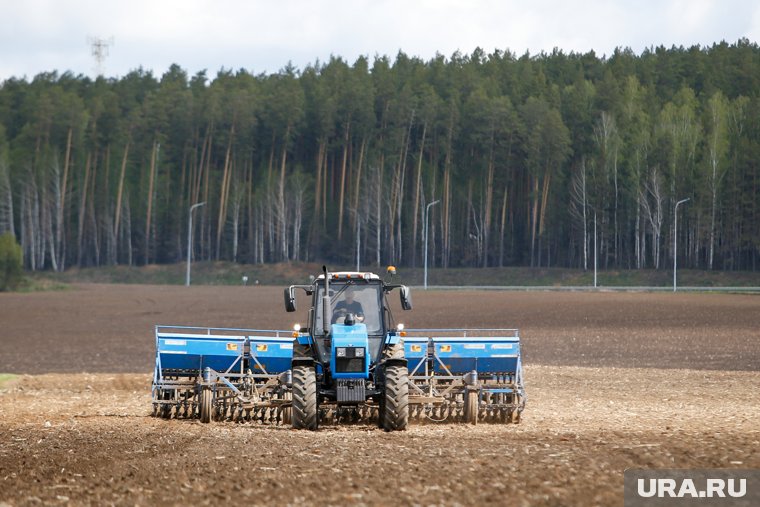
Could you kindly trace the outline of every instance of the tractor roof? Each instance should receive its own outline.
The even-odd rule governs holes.
[[[330,272],[329,275],[331,280],[342,280],[355,279],[374,280],[378,280],[381,278],[379,276],[373,273],[369,272],[341,271],[337,272]],[[317,278],[317,280],[324,280],[324,274],[320,274]]]

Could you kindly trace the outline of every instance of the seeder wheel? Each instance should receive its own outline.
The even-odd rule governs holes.
[[[160,417],[167,419],[171,418],[172,406],[169,402],[171,399],[171,392],[165,391],[160,398],[166,402],[160,405],[159,412]]]
[[[207,423],[211,422],[212,417],[213,395],[213,390],[209,387],[203,387],[201,391],[199,405],[199,409],[200,421],[203,423]]]
[[[280,409],[281,424],[286,425],[292,425],[292,406],[288,406]],[[282,399],[292,401],[292,394],[289,392],[287,392],[282,395]]]
[[[510,422],[514,424],[520,423],[521,419],[521,412],[520,407],[522,400],[520,395],[515,395],[515,401],[517,406],[511,411],[510,418]]]
[[[473,390],[467,390],[465,393],[465,398],[464,417],[466,423],[476,425],[478,420],[478,392]]]

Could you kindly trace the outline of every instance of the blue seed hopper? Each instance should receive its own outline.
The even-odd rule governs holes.
[[[288,387],[293,345],[292,332],[265,330],[171,326],[155,326],[156,356],[152,391],[154,415],[170,416],[200,417],[204,422],[225,417],[278,422],[285,416],[283,408],[288,404],[289,396]]]
[[[458,419],[474,424],[480,421],[509,422],[518,423],[526,401],[521,358],[519,332],[515,329],[420,329],[406,331],[405,350],[408,363],[410,388],[409,399],[413,416],[436,421]]]

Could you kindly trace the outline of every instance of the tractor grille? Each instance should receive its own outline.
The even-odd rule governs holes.
[[[336,358],[335,371],[338,373],[363,373],[365,370],[365,358],[366,350],[362,347],[338,347],[336,350]]]
[[[337,403],[363,403],[366,397],[364,381],[362,380],[349,380],[341,379],[337,381],[336,399]]]
[[[364,358],[353,358],[349,359],[345,358],[337,358],[336,361],[336,366],[335,371],[338,373],[364,373]]]

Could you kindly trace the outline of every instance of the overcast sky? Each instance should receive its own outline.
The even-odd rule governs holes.
[[[536,0],[523,2],[508,0],[365,0],[347,1],[325,0],[0,0],[0,82],[11,77],[32,77],[41,72],[56,70],[94,76],[95,64],[87,38],[97,37],[113,41],[104,64],[104,75],[117,77],[141,66],[160,75],[174,62],[192,74],[205,68],[212,78],[220,68],[246,69],[255,73],[278,71],[290,61],[299,68],[317,60],[326,61],[332,53],[353,62],[359,55],[394,55],[399,51],[428,60],[438,52],[449,57],[456,50],[467,53],[480,46],[487,52],[506,48],[519,55],[561,48],[564,52],[586,52],[593,49],[599,55],[608,55],[617,47],[631,47],[637,54],[647,47],[663,45],[707,45],[724,40],[733,43],[743,36],[756,43],[760,37],[760,3],[756,0]]]

